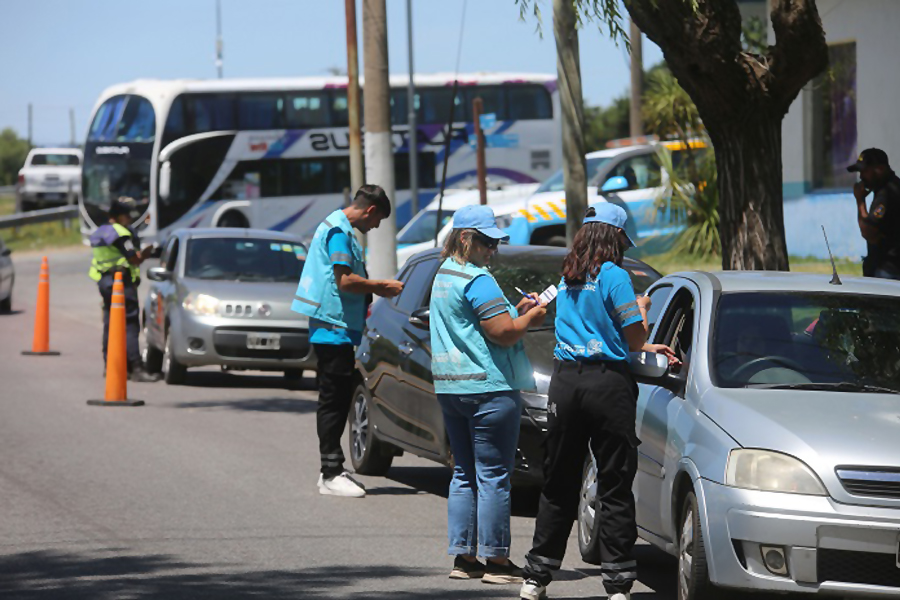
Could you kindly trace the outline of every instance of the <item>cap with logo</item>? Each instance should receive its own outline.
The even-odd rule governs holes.
[[[883,150],[876,148],[871,148],[862,151],[858,157],[857,162],[847,167],[847,171],[852,172],[858,172],[867,167],[879,165],[889,166],[889,163],[887,155]]]
[[[496,220],[493,211],[490,207],[482,205],[474,205],[470,206],[466,206],[456,211],[453,218],[453,229],[475,229],[480,233],[493,239],[502,240],[508,240],[510,236],[497,227]]]
[[[584,223],[602,223],[616,227],[625,231],[625,225],[627,221],[627,214],[624,209],[614,204],[607,202],[600,202],[590,206],[587,211]],[[636,247],[634,242],[626,232],[625,235],[631,247]]]

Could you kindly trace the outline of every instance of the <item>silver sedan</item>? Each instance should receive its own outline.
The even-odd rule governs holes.
[[[214,365],[227,369],[283,371],[290,380],[301,379],[303,369],[315,369],[315,359],[308,337],[308,319],[291,311],[290,307],[306,256],[306,248],[296,236],[263,230],[241,229],[193,229],[175,231],[165,245],[159,266],[148,270],[147,277],[153,281],[144,302],[143,323],[146,343],[145,360],[149,371],[163,371],[167,384],[183,383],[187,368]]]
[[[883,280],[846,277],[841,285],[831,285],[827,275],[734,272],[717,274],[681,273],[662,278],[650,288],[652,341],[670,345],[683,357],[683,367],[670,370],[653,355],[632,367],[640,383],[637,417],[639,464],[635,487],[639,533],[644,539],[679,558],[679,599],[694,600],[724,596],[720,588],[860,597],[900,597],[900,284]],[[597,492],[593,464],[587,459],[578,529],[581,550],[589,558],[596,553],[599,519],[594,519]]]

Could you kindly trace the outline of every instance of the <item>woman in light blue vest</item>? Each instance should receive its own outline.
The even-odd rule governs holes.
[[[458,579],[480,578],[487,583],[521,583],[521,571],[508,559],[510,548],[510,475],[514,467],[522,403],[519,390],[534,387],[533,370],[525,354],[521,340],[529,328],[542,324],[547,312],[534,295],[513,306],[505,297],[496,281],[486,268],[500,241],[508,238],[496,225],[493,212],[488,206],[467,206],[455,213],[452,231],[445,244],[442,256],[444,260],[434,280],[430,305],[430,324],[434,386],[442,409],[455,464],[448,500],[448,553],[456,557],[450,577]],[[476,556],[487,558],[487,565],[478,561]]]

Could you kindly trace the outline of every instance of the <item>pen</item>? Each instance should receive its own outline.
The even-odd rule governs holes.
[[[524,297],[527,298],[531,298],[531,297],[518,287],[514,286],[514,289],[518,292]]]

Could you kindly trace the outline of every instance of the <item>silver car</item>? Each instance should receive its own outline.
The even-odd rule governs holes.
[[[12,252],[4,243],[0,238],[0,312],[10,312],[12,309],[12,295],[15,276],[14,267],[10,256]]]
[[[244,369],[282,371],[289,380],[301,379],[303,370],[315,368],[315,358],[308,337],[308,319],[290,310],[306,255],[306,248],[296,236],[263,230],[220,229],[177,230],[166,242],[158,267],[149,269],[146,276],[153,281],[147,294],[143,310],[143,327],[146,341],[145,362],[149,371],[162,371],[168,384],[182,383],[188,368],[211,365],[237,370]]]
[[[670,371],[657,354],[632,367],[640,384],[637,418],[639,465],[634,487],[640,537],[679,558],[678,593],[681,600],[723,597],[721,588],[861,597],[900,597],[900,282],[846,277],[840,285],[829,283],[830,276],[778,273],[731,272],[714,274],[682,273],[664,277],[650,286],[652,341],[671,345],[683,358],[684,366]],[[579,544],[587,557],[596,554],[597,536],[595,468],[587,459],[579,519]]]

